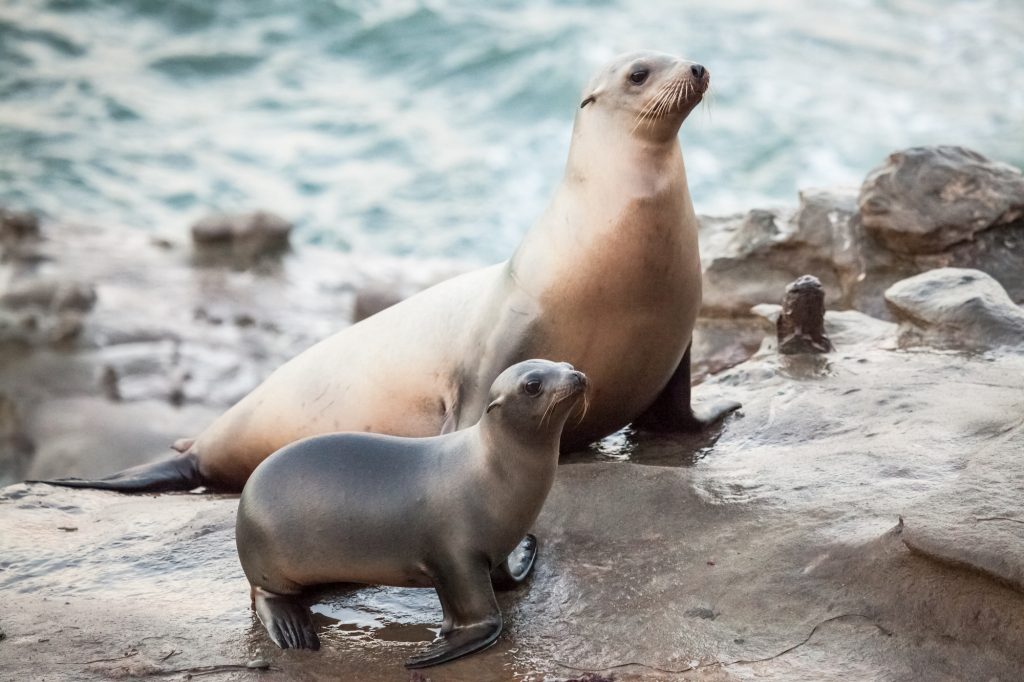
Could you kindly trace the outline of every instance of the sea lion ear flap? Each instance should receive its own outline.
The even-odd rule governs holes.
[[[582,109],[588,105],[596,101],[597,98],[596,93],[593,93],[587,97],[581,102],[580,109]]]
[[[494,409],[501,406],[504,401],[503,397],[498,397],[489,404],[484,413],[490,413]]]

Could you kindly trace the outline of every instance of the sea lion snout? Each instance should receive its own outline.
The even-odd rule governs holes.
[[[688,70],[688,79],[691,83],[692,89],[695,95],[702,96],[707,90],[710,83],[710,72],[702,64],[696,63],[690,63]]]
[[[552,363],[564,370],[560,375],[561,385],[559,388],[563,390],[568,390],[570,394],[577,393],[585,391],[589,383],[588,379],[584,373],[576,369],[571,363],[565,362]]]
[[[581,390],[585,390],[589,383],[586,375],[581,372],[573,370],[572,375],[573,379]]]
[[[589,384],[589,381],[584,373],[573,368],[569,365],[567,376],[567,382],[574,392],[582,392],[586,390]]]

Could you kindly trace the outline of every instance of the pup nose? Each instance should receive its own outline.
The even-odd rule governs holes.
[[[572,375],[574,381],[578,387],[585,388],[588,383],[586,376],[581,372],[573,370]]]
[[[693,64],[690,69],[693,76],[698,80],[703,79],[707,72],[704,66],[699,64]]]

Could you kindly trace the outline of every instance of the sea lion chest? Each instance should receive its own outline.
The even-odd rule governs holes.
[[[592,387],[587,415],[579,424],[569,421],[564,439],[573,443],[601,437],[633,420],[654,401],[677,367],[690,340],[701,299],[701,271],[696,236],[696,220],[686,199],[660,193],[632,198],[623,204],[612,221],[601,225],[596,218],[585,226],[594,232],[585,239],[553,240],[562,257],[550,271],[536,297],[523,290],[510,297],[509,307],[532,310],[531,333],[524,336],[523,357],[562,357],[591,377]]]

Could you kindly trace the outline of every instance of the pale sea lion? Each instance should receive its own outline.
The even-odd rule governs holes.
[[[283,648],[320,648],[309,610],[297,597],[305,587],[341,582],[436,588],[444,613],[441,640],[407,662],[408,668],[440,664],[492,644],[501,631],[502,619],[489,577],[535,522],[554,480],[562,429],[573,408],[581,404],[588,381],[569,364],[530,359],[507,369],[492,383],[485,414],[476,425],[449,434],[424,438],[408,438],[362,433],[342,433],[312,437],[284,447],[257,467],[243,489],[237,515],[236,540],[241,563],[253,590],[254,608],[274,642]]]
[[[524,238],[510,260],[447,280],[333,335],[287,362],[192,441],[181,441],[182,456],[129,469],[104,479],[51,481],[63,485],[133,492],[193,489],[199,486],[238,491],[259,463],[284,445],[310,436],[341,431],[362,431],[410,437],[438,435],[473,425],[484,412],[489,385],[502,369],[530,357],[562,357],[586,373],[591,380],[590,408],[582,421],[568,425],[562,440],[563,450],[578,448],[632,423],[665,430],[697,430],[739,406],[724,400],[695,413],[690,404],[690,342],[702,295],[696,219],[689,194],[678,134],[682,122],[702,98],[710,79],[703,66],[666,54],[640,52],[619,57],[600,70],[585,89],[576,117],[565,174],[546,210]]]

